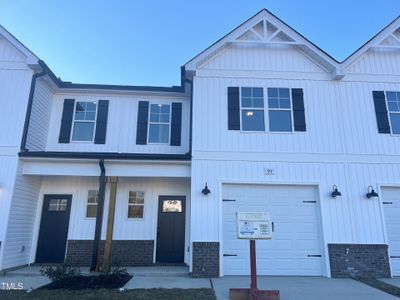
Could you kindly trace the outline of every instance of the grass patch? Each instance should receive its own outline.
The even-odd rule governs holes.
[[[124,300],[128,299],[143,300],[152,299],[173,300],[177,299],[190,300],[194,299],[215,300],[216,298],[214,291],[211,289],[140,289],[128,290],[124,292],[114,289],[96,289],[74,290],[58,289],[60,290],[36,290],[30,293],[23,291],[8,291],[0,290],[0,300],[55,300],[53,299],[61,300],[83,299],[86,300]]]

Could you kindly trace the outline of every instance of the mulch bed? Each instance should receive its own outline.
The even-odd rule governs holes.
[[[400,288],[384,282],[377,279],[371,278],[357,278],[354,280],[356,280],[370,286],[375,288],[392,295],[398,297],[400,297]]]
[[[44,290],[67,289],[73,290],[94,289],[111,289],[120,288],[124,286],[132,277],[131,275],[116,275],[113,274],[109,275],[87,276],[78,275],[78,276],[68,277],[58,280],[52,282],[46,285],[39,288],[39,290]]]

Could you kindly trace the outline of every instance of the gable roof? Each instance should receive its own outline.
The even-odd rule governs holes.
[[[250,18],[196,56],[189,61],[184,66],[187,71],[195,71],[198,66],[202,64],[224,48],[230,45],[250,44],[261,45],[286,44],[294,47],[305,54],[324,69],[328,72],[335,74],[340,73],[340,63],[327,53],[306,38],[284,22],[266,9],[262,9],[257,14]]]
[[[16,38],[2,26],[0,24],[0,37],[2,36],[10,43],[21,53],[26,57],[26,63],[32,67],[33,66],[38,64],[39,59],[35,54]]]
[[[400,16],[399,16],[389,24],[375,35],[369,40],[345,59],[341,63],[345,69],[349,68],[349,67],[369,50],[373,48],[394,48],[392,49],[398,48],[400,51]]]

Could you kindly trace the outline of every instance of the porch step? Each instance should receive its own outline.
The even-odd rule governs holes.
[[[185,266],[150,266],[148,267],[128,267],[126,268],[129,274],[133,275],[135,277],[188,277],[190,276],[189,271],[189,267]]]

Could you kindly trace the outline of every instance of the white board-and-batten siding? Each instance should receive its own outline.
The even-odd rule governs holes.
[[[158,197],[163,195],[168,196],[186,196],[186,210],[187,216],[185,225],[186,227],[186,248],[188,245],[189,237],[190,187],[190,183],[189,179],[165,178],[130,178],[118,177],[113,240],[156,240],[158,208]],[[33,262],[39,231],[40,219],[42,212],[43,199],[45,194],[72,194],[72,200],[71,213],[69,223],[68,240],[93,240],[95,229],[95,218],[86,218],[88,190],[98,190],[99,186],[99,177],[50,176],[43,176],[42,183],[38,200],[39,204],[36,215],[36,219],[32,257]],[[144,215],[143,219],[130,219],[127,217],[128,211],[128,203],[129,191],[142,191],[145,193],[144,208]],[[104,212],[101,238],[105,240],[107,225],[108,206],[110,195],[110,184],[108,183],[106,187]],[[188,253],[185,250],[185,261],[188,262],[187,257]]]
[[[93,94],[85,95],[66,94],[58,94],[54,96],[48,136],[46,150],[51,151],[93,152],[110,152],[133,153],[152,153],[175,154],[183,154],[189,151],[189,130],[190,106],[188,98],[181,96],[126,96]],[[75,99],[75,101],[95,101],[104,99],[109,101],[108,119],[107,126],[106,143],[101,145],[90,142],[72,142],[64,144],[58,143],[62,115],[63,103],[65,98]],[[178,102],[182,103],[182,117],[181,146],[171,146],[168,144],[158,144],[136,145],[136,139],[138,104],[139,101],[149,101],[150,103],[165,104],[170,104],[174,102]]]

